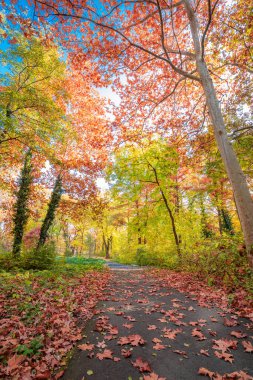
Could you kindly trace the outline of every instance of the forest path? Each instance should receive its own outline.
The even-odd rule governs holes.
[[[80,341],[76,350],[62,379],[67,380],[140,380],[192,380],[208,378],[217,379],[238,379],[249,380],[253,379],[253,360],[251,349],[253,342],[252,324],[249,320],[229,314],[215,307],[203,307],[187,293],[183,293],[169,287],[144,271],[129,270],[123,271],[113,270],[110,284],[106,290],[104,299],[95,313],[94,317],[88,322],[84,331],[84,339]],[[236,371],[243,371],[249,375],[243,373],[239,376],[223,377],[226,373],[231,373]],[[218,372],[222,377],[216,377],[210,372]],[[202,367],[202,371],[207,377],[197,374]],[[248,342],[248,353],[243,342]]]

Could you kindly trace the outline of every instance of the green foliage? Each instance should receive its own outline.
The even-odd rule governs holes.
[[[14,224],[14,229],[13,256],[17,257],[20,255],[21,247],[24,231],[25,226],[27,222],[29,214],[28,203],[30,191],[30,186],[32,182],[32,161],[31,163],[32,156],[31,149],[26,154],[19,184],[19,190],[18,190],[16,203],[14,207],[14,216],[13,220]]]
[[[29,344],[19,345],[16,350],[16,351],[19,355],[23,355],[31,357],[32,356],[40,354],[41,349],[43,346],[42,342],[43,338],[40,336],[31,340]]]
[[[38,38],[33,37],[29,39],[16,32],[14,37],[16,42],[7,49],[0,51],[0,63],[7,68],[6,72],[0,76],[0,84],[1,88],[0,97],[0,142],[6,142],[16,139],[20,139],[28,145],[38,150],[49,150],[52,139],[58,141],[63,139],[66,125],[66,119],[64,115],[64,111],[59,104],[62,99],[67,97],[63,87],[65,72],[65,64],[60,58],[59,54],[55,46],[49,46],[45,44]],[[5,32],[0,29],[0,34]]]
[[[0,271],[10,271],[20,266],[20,260],[17,260],[19,259],[13,257],[12,253],[8,252],[1,252],[0,255]]]
[[[24,269],[31,270],[29,269],[37,270],[50,269],[54,266],[56,255],[56,251],[55,246],[52,242],[38,248],[30,250],[25,253],[22,258],[22,266]]]
[[[215,238],[209,240],[205,239],[202,243],[198,243],[195,247],[195,251],[187,255],[184,260],[183,266],[185,270],[199,272],[207,278],[210,285],[219,284],[219,285],[223,284],[229,288],[233,289],[238,285],[242,285],[251,282],[251,271],[249,268],[246,253],[240,246],[240,237],[228,235],[214,239]]]

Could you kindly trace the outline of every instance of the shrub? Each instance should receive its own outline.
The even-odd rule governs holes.
[[[22,258],[22,267],[27,270],[32,269],[38,270],[51,269],[55,263],[56,255],[55,245],[51,242],[44,245],[37,249],[33,249],[29,251],[26,252]]]
[[[8,252],[2,252],[4,253],[0,253],[0,270],[7,271],[13,270],[14,269],[20,265],[20,261],[13,257],[12,253]]]

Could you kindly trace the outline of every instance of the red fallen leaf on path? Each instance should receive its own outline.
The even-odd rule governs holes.
[[[238,338],[243,338],[247,337],[247,334],[244,333],[240,331],[232,331],[230,334],[230,335],[235,337]]]
[[[114,357],[113,360],[115,362],[119,362],[121,359],[117,357]]]
[[[19,355],[15,354],[15,355],[11,357],[8,361],[7,374],[9,374],[19,366],[26,358],[24,355]]]
[[[191,321],[190,320],[189,325],[193,326],[197,326],[199,323],[196,321]]]
[[[112,326],[114,327],[110,327],[108,330],[108,332],[112,335],[117,335],[118,333],[118,327],[116,326]]]
[[[253,352],[253,346],[251,342],[249,341],[242,341],[242,344],[245,350],[245,351],[250,353]]]
[[[130,344],[134,346],[143,345],[145,344],[145,341],[140,335],[136,334],[134,335],[129,336],[130,342]]]
[[[80,344],[82,345],[78,345],[78,348],[83,351],[92,351],[94,348],[94,344]]]
[[[224,318],[223,324],[228,327],[233,327],[239,324],[238,323],[236,320],[232,319],[230,319]]]
[[[211,378],[209,379],[214,379],[214,377],[216,374],[216,373],[209,370],[203,367],[200,367],[198,373],[199,375],[208,376]]]
[[[163,336],[169,339],[173,339],[174,340],[176,338],[177,334],[182,332],[182,329],[163,329],[164,332],[165,330],[165,334]]]
[[[166,348],[167,347],[159,343],[156,343],[154,347],[153,345],[153,349],[158,350],[162,350]]]
[[[234,340],[220,339],[218,340],[214,340],[213,343],[214,341],[213,349],[218,350],[222,350],[220,351],[224,352],[231,348],[231,349],[235,349],[237,348],[237,344],[238,342]]]
[[[182,356],[186,358],[188,358],[187,353],[184,351],[177,350],[173,350],[173,352]]]
[[[126,358],[130,357],[132,355],[132,351],[131,350],[127,350],[123,349],[121,351],[122,356],[124,356]]]
[[[166,380],[166,378],[162,377],[162,378],[158,376],[158,375],[153,372],[148,375],[144,375],[144,380]]]
[[[94,352],[89,352],[91,353],[87,354],[87,357],[91,359],[94,358],[94,354],[95,356]]]
[[[145,341],[140,335],[136,334],[135,335],[131,335],[127,337],[121,337],[118,341],[117,343],[121,345],[130,344],[133,346],[144,345],[145,343]]]
[[[146,329],[151,330],[156,330],[157,328],[157,326],[153,325],[148,325],[148,328]]]
[[[240,371],[238,372],[234,372],[229,374],[225,374],[223,378],[225,380],[229,380],[233,379],[236,380],[253,380],[253,377],[249,375],[245,372],[244,371]]]
[[[109,349],[105,349],[104,352],[100,353],[97,353],[96,356],[99,360],[108,359],[113,359],[113,355],[112,357],[113,352],[110,350]]]
[[[219,359],[223,359],[228,362],[232,363],[234,359],[233,355],[230,354],[225,352],[221,352],[221,353],[217,351],[214,352],[214,353],[216,357],[221,358]]]
[[[115,315],[121,316],[124,315],[124,312],[120,311],[119,312],[115,312]]]
[[[201,354],[208,357],[210,356],[207,350],[202,349],[200,350],[200,354]]]
[[[160,318],[157,320],[163,323],[166,323],[167,322],[166,318]]]
[[[123,324],[123,327],[127,327],[125,328],[130,329],[133,327],[133,324]]]
[[[191,334],[193,337],[197,337],[199,341],[202,341],[207,339],[199,329],[195,328],[196,329],[193,329]]]
[[[135,362],[131,361],[132,365],[136,368],[141,372],[151,372],[152,370],[148,362],[144,361],[142,361],[144,360],[140,357],[136,359]]]
[[[118,344],[123,345],[129,344],[129,338],[125,336],[126,337],[120,337],[118,341],[117,342]]]
[[[162,341],[161,340],[157,338],[153,338],[152,341],[152,342],[157,343],[161,343]]]
[[[248,375],[246,372],[242,371],[237,372],[229,373],[224,374],[223,376],[216,372],[209,371],[209,370],[203,367],[200,367],[198,373],[199,375],[208,376],[212,380],[251,380],[253,379],[252,376]]]
[[[107,340],[111,340],[115,338],[116,337],[114,337],[111,335],[107,335],[103,337]]]

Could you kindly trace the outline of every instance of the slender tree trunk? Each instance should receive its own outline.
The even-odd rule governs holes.
[[[135,200],[136,208],[137,222],[138,240],[137,238],[138,244],[139,245],[143,244],[142,243],[141,231],[140,224],[139,209],[139,204],[138,199],[136,202]]]
[[[206,99],[207,105],[212,122],[215,138],[233,190],[237,210],[244,235],[248,259],[250,266],[253,267],[253,203],[246,180],[237,158],[230,142],[229,141],[224,121],[219,104],[214,86],[206,64],[202,56],[202,52],[200,40],[200,33],[197,19],[189,0],[183,0],[184,5],[190,22],[191,31],[193,40],[196,59],[197,70],[199,74]]]
[[[106,259],[110,259],[110,238],[106,238],[103,232],[103,243],[105,250],[105,257]]]
[[[41,227],[39,239],[37,246],[37,249],[44,245],[46,241],[48,234],[50,228],[54,220],[56,210],[59,204],[62,192],[62,181],[60,173],[57,177],[51,197],[50,201],[48,205],[48,209],[44,220]]]
[[[172,229],[176,245],[177,249],[178,256],[180,261],[182,260],[182,256],[180,246],[180,239],[177,233],[175,222],[175,220],[172,212],[170,207],[169,206],[167,199],[161,187],[159,185],[159,189],[161,194],[164,201],[164,203],[169,214],[171,221],[172,225]]]
[[[182,255],[180,245],[180,239],[177,232],[175,221],[172,211],[169,205],[168,201],[162,188],[159,181],[156,168],[154,167],[149,163],[149,164],[153,171],[155,176],[155,180],[163,199],[164,203],[169,215],[171,221],[173,234],[176,245],[178,257],[180,262],[182,261]]]

